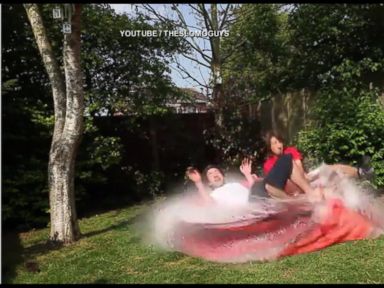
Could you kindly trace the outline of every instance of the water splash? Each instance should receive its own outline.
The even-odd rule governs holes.
[[[170,251],[178,251],[188,255],[212,261],[237,263],[241,262],[274,260],[279,257],[318,250],[337,243],[352,240],[377,237],[384,234],[384,208],[382,202],[378,201],[372,192],[362,188],[356,181],[331,170],[328,166],[322,165],[315,172],[317,180],[312,184],[323,188],[324,198],[317,202],[311,202],[304,198],[285,200],[258,198],[257,201],[232,207],[220,205],[203,205],[196,193],[185,193],[173,196],[154,205],[149,218],[150,223],[149,230],[150,242],[160,248]],[[333,234],[335,238],[331,239]]]

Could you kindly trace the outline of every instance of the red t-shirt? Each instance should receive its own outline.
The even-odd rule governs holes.
[[[278,156],[274,155],[272,155],[265,161],[263,167],[264,173],[264,177],[268,174],[275,164],[278,159]],[[291,146],[292,147],[288,147],[284,148],[283,153],[284,154],[292,154],[293,161],[294,160],[302,160],[302,156],[300,152],[295,147]]]

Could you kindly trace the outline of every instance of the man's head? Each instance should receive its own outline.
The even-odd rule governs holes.
[[[223,170],[219,167],[215,165],[208,165],[204,170],[203,174],[209,186],[213,189],[217,188],[225,184],[225,178]]]

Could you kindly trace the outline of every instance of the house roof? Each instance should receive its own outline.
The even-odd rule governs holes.
[[[209,101],[208,97],[202,93],[193,88],[179,88],[181,91],[187,94],[191,100],[194,100],[194,102],[203,103],[208,103]]]

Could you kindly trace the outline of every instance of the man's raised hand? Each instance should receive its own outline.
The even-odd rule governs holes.
[[[201,175],[198,170],[192,167],[188,167],[186,171],[186,175],[189,179],[190,180],[195,183],[203,181],[202,180]]]
[[[252,169],[252,160],[249,158],[244,158],[242,161],[242,163],[240,167],[240,171],[245,175],[251,175]]]

